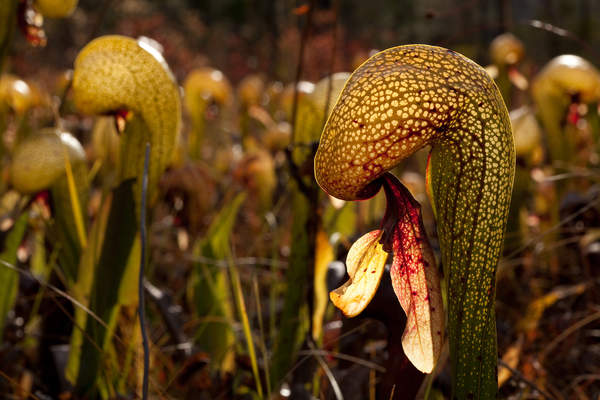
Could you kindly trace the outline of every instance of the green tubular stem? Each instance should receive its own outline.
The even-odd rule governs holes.
[[[428,175],[429,192],[436,215],[448,292],[448,324],[453,382],[453,398],[495,398],[497,390],[497,350],[494,305],[495,295],[495,272],[501,249],[513,184],[515,159],[513,138],[507,110],[495,84],[481,67],[459,54],[443,48],[421,45],[409,45],[389,49],[373,56],[353,73],[327,122],[315,160],[315,175],[321,187],[333,196],[348,200],[366,198],[373,195],[379,188],[378,178],[414,152],[427,145],[432,147]]]
[[[505,172],[501,174],[488,168],[494,162],[484,161],[484,154],[492,150],[487,146],[477,162],[465,164],[457,159],[460,154],[451,143],[433,148],[430,162],[432,198],[437,214],[438,233],[442,249],[442,260],[448,287],[448,329],[453,376],[455,385],[454,394],[456,398],[493,398],[497,389],[497,355],[495,313],[495,272],[502,245],[504,229],[509,208],[513,169],[505,162]],[[460,149],[473,150],[466,145]]]
[[[201,105],[192,116],[192,127],[189,134],[188,141],[188,149],[190,156],[193,160],[200,160],[202,157],[202,147],[205,135],[206,125],[204,114],[206,110],[207,104],[199,102]]]
[[[549,152],[549,156],[552,162],[557,161],[570,161],[573,155],[573,144],[568,141],[564,134],[563,123],[563,117],[565,116],[568,105],[568,101],[560,96],[555,95],[550,93],[546,93],[535,100],[538,107],[538,115],[547,133],[545,137]]]

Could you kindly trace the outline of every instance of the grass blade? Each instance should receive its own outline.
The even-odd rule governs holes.
[[[18,287],[18,272],[3,267],[0,271],[0,344],[2,340],[5,320],[8,313],[14,305],[16,298]],[[11,264],[15,264],[17,260],[17,250],[24,236],[27,225],[28,217],[28,213],[24,212],[17,220],[11,230],[8,234],[5,241],[3,250],[0,255],[0,259]]]
[[[76,229],[80,244],[82,248],[87,247],[87,237],[79,199],[79,196],[76,188],[74,176],[71,163],[69,159],[67,148],[63,144],[63,148],[65,167],[68,189],[74,221],[75,221]]]
[[[238,308],[242,322],[243,330],[246,341],[251,362],[251,365],[256,385],[259,398],[263,398],[262,386],[258,370],[258,366],[256,354],[245,303],[241,287],[241,284],[237,267],[231,258],[231,254],[229,254],[229,265],[233,286],[234,292],[238,304]]]
[[[256,275],[253,278],[253,286],[256,303],[257,314],[259,326],[260,338],[260,345],[263,358],[265,374],[266,387],[267,395],[267,399],[271,399],[271,387],[269,369],[269,359],[266,345],[264,325],[262,315],[262,308],[260,298],[260,292]]]

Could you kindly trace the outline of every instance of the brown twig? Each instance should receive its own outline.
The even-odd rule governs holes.
[[[290,173],[292,177],[298,186],[299,190],[308,197],[310,197],[310,190],[304,181],[300,172],[298,165],[294,162],[293,157],[292,144],[290,144],[285,150],[286,159]]]
[[[561,342],[569,336],[586,325],[599,319],[600,319],[600,311],[598,311],[578,321],[566,329],[559,335],[550,342],[538,356],[541,363],[549,353]]]
[[[299,351],[299,355],[316,355],[332,357],[338,359],[348,361],[355,364],[360,365],[378,372],[384,373],[386,372],[386,368],[378,364],[365,359],[347,354],[331,351],[323,350],[314,348],[310,350],[303,350]]]
[[[523,251],[530,247],[532,247],[543,239],[543,237],[549,234],[558,230],[569,222],[573,220],[578,216],[583,214],[590,209],[594,207],[598,204],[600,204],[600,196],[597,196],[587,204],[581,208],[569,215],[565,217],[556,224],[548,229],[540,233],[534,237],[530,239],[520,247],[504,257],[504,260],[509,260],[519,255]]]
[[[556,398],[547,392],[542,389],[535,383],[527,378],[518,370],[513,368],[501,359],[498,359],[498,364],[507,369],[512,373],[515,378],[531,387],[533,389],[539,392],[545,399],[555,400]]]
[[[303,62],[306,44],[308,40],[314,9],[316,5],[316,0],[311,0],[309,6],[308,10],[306,13],[306,20],[303,29],[299,46],[298,62],[294,82],[294,92],[292,106],[292,110],[291,123],[292,125],[290,143],[294,145],[295,141],[296,125],[299,93],[298,90],[298,84],[302,76],[303,70]]]
[[[337,50],[337,40],[338,22],[339,4],[339,0],[335,0],[333,4],[334,19],[333,23],[332,40],[333,40],[331,52],[331,59],[329,67],[328,76],[328,84],[325,101],[324,111],[323,116],[322,127],[324,127],[327,121],[328,117],[330,104],[330,100],[333,84],[333,73],[335,66],[335,61]]]
[[[22,274],[26,275],[37,282],[39,284],[53,291],[59,295],[63,297],[72,303],[76,307],[80,308],[90,316],[106,329],[108,329],[108,325],[96,314],[87,307],[73,297],[68,294],[64,291],[49,283],[43,281],[37,277],[29,271],[19,267],[13,265],[3,260],[0,260],[0,265]]]
[[[306,43],[308,39],[312,22],[313,12],[316,6],[316,0],[311,0],[306,15],[306,20],[303,29],[300,41],[297,68],[293,86],[294,90],[292,106],[290,143],[286,149],[285,153],[288,166],[291,174],[297,184],[300,191],[308,197],[311,197],[311,191],[304,181],[302,177],[298,166],[293,159],[292,149],[295,145],[297,115],[298,109],[298,102],[299,96],[298,87],[303,71],[303,65]]]
[[[300,367],[308,360],[311,359],[312,355],[308,354],[303,355],[285,375],[277,385],[279,385],[286,380]],[[345,337],[346,337],[362,329],[371,324],[374,320],[366,320],[366,321],[344,333],[335,339],[338,341]],[[321,347],[326,347],[332,344],[333,340],[331,340],[323,343]]]
[[[42,280],[29,271],[11,264],[3,260],[0,260],[0,265],[27,276],[37,282],[41,286],[54,292],[59,296],[64,298],[73,304],[73,306],[81,309],[92,318],[105,328],[108,329],[108,325],[96,314],[69,294],[53,285]],[[156,395],[165,396],[159,384],[151,377],[150,382],[154,390]],[[124,340],[116,334],[112,335],[118,343],[125,346],[126,344]],[[72,322],[74,322],[73,318],[58,302],[56,303]],[[75,325],[77,329],[84,329],[78,325]],[[89,336],[85,335],[86,339],[91,340]],[[92,341],[93,346],[97,346],[97,344]]]
[[[316,359],[323,370],[326,376],[330,383],[332,389],[337,400],[344,400],[344,398],[339,384],[336,379],[331,370],[318,352],[313,352],[312,354]],[[308,341],[311,350],[316,350],[314,345],[312,341]]]
[[[524,23],[529,26],[538,29],[548,32],[560,37],[564,37],[573,40],[595,56],[595,58],[600,58],[600,53],[596,51],[595,47],[591,45],[581,38],[567,29],[561,28],[546,22],[539,20],[533,19],[531,20],[526,20]]]
[[[22,392],[22,388],[20,384],[14,379],[0,369],[0,377],[7,380],[15,389],[17,393],[21,393],[19,398],[23,398]],[[35,400],[40,400],[39,398],[32,393],[27,393],[27,397],[25,398],[32,398]]]
[[[142,181],[140,209],[140,223],[139,227],[140,239],[140,263],[138,279],[138,311],[143,351],[143,366],[142,389],[142,399],[145,400],[148,398],[148,391],[149,363],[150,351],[149,342],[146,325],[145,313],[144,280],[144,275],[147,253],[146,248],[147,244],[146,213],[149,162],[150,152],[150,143],[146,143],[145,148],[145,154]]]

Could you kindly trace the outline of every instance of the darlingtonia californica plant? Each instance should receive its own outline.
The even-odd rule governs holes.
[[[528,86],[528,81],[520,72],[518,68],[525,56],[525,48],[522,42],[517,37],[512,34],[507,32],[496,37],[490,44],[489,53],[491,60],[493,64],[487,67],[486,70],[494,79],[505,99],[509,99],[513,93],[513,86],[521,90],[526,90]]]
[[[493,62],[497,66],[512,66],[519,62],[524,56],[525,50],[522,42],[511,33],[505,33],[495,37],[490,46],[490,56]]]
[[[86,204],[88,196],[87,192],[89,186],[84,149],[76,138],[69,133],[57,128],[45,128],[22,139],[15,147],[10,168],[11,185],[18,191],[24,194],[32,194],[48,189],[52,200],[53,220],[51,240],[55,243],[61,243],[57,254],[63,273],[68,281],[72,282],[76,279],[78,262],[82,250],[86,245],[85,233],[86,225],[81,212],[81,206]]]
[[[577,123],[582,117],[579,106],[600,101],[600,72],[588,61],[576,55],[561,55],[551,60],[540,72],[536,77],[532,85],[532,94],[535,101],[540,119],[546,131],[546,140],[550,157],[552,162],[559,162],[576,163],[575,155],[577,150],[577,132],[567,132],[569,127],[577,127]]]
[[[125,277],[139,264],[129,262],[131,256],[136,250],[136,241],[140,240],[137,228],[142,208],[142,183],[144,179],[146,144],[150,145],[147,174],[147,195],[150,205],[157,196],[159,179],[172,160],[181,118],[181,105],[179,89],[167,64],[160,51],[160,45],[148,38],[134,39],[116,35],[99,37],[86,45],[79,53],[75,61],[72,86],[74,104],[81,113],[91,115],[113,115],[121,132],[116,180],[112,184],[105,227],[100,231],[105,238],[118,238],[118,240],[102,240],[97,258],[93,255],[94,279],[87,281],[85,291],[89,293],[88,307],[101,319],[107,322],[108,328],[77,310],[75,318],[81,326],[85,326],[84,332],[74,329],[71,340],[71,351],[66,373],[67,377],[74,385],[76,391],[93,399],[99,374],[102,369],[102,351],[109,344],[118,308],[122,301],[120,293]]]
[[[359,200],[371,197],[383,186],[388,200],[387,210],[379,231],[371,232],[357,241],[349,253],[347,266],[351,281],[332,293],[331,298],[348,316],[356,315],[368,304],[379,283],[387,251],[393,254],[393,262],[390,273],[396,294],[408,317],[403,339],[403,346],[408,357],[416,367],[425,372],[431,371],[439,355],[442,339],[441,295],[435,265],[420,220],[419,207],[405,188],[387,171],[424,146],[431,146],[427,177],[429,196],[436,216],[442,263],[447,281],[447,319],[454,398],[494,398],[497,390],[497,349],[494,305],[496,267],[500,255],[512,188],[515,160],[513,139],[508,113],[497,87],[481,67],[459,54],[443,48],[421,45],[410,45],[392,48],[374,55],[353,73],[334,107],[322,134],[315,160],[315,176],[320,186],[331,195],[344,200]]]
[[[84,114],[114,115],[122,129],[127,128],[122,137],[121,154],[127,157],[119,166],[120,180],[136,177],[140,178],[143,174],[144,152],[146,141],[151,147],[148,180],[148,197],[152,200],[155,195],[159,178],[171,161],[180,124],[181,116],[180,94],[172,74],[161,53],[155,46],[159,46],[156,42],[144,37],[137,40],[117,35],[99,37],[86,45],[78,55],[75,64],[73,83],[74,101],[78,109]]]
[[[193,159],[197,159],[201,158],[201,151],[206,129],[206,124],[209,114],[213,120],[222,108],[226,108],[231,102],[233,97],[231,85],[226,77],[221,71],[208,67],[204,67],[192,71],[186,78],[184,85],[185,100],[184,105],[192,123],[192,129],[188,136],[188,141],[189,153]],[[210,112],[212,106],[216,106],[218,110]]]

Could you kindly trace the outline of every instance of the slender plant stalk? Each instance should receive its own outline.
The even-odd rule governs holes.
[[[146,208],[149,164],[150,144],[146,143],[144,163],[144,168],[142,182],[140,210],[140,223],[141,253],[138,284],[138,309],[143,349],[143,372],[142,395],[142,399],[146,400],[148,395],[149,352],[150,352],[146,328],[145,313],[144,280],[144,272],[146,260]]]
[[[334,72],[337,49],[338,18],[340,1],[338,0],[334,0],[332,8],[334,12],[334,18],[332,30],[332,39],[331,58],[328,73],[328,78],[327,91],[325,103],[323,113],[323,118],[322,127],[326,123],[331,105],[331,94],[333,86],[333,74]]]
[[[67,179],[68,188],[72,211],[81,248],[87,247],[87,236],[83,219],[82,211],[76,186],[71,163],[69,159],[67,148],[63,144],[65,168],[65,172]]]
[[[296,132],[295,133],[296,122],[298,111],[298,101],[299,95],[298,88],[298,84],[302,76],[303,70],[303,62],[305,51],[306,42],[307,42],[312,22],[313,11],[316,5],[316,0],[311,0],[306,15],[306,19],[300,42],[297,67],[294,82],[294,93],[292,107],[291,125],[292,125],[290,144],[294,144]]]
[[[239,274],[230,252],[228,256],[229,267],[234,291],[238,305],[238,309],[242,320],[242,324],[245,337],[247,344],[249,356],[251,361],[251,365],[256,385],[259,398],[263,399],[263,393],[262,386],[258,369],[258,364],[251,330],[245,302],[243,296]]]
[[[263,358],[264,367],[265,373],[265,379],[267,395],[267,399],[271,399],[271,387],[269,369],[269,359],[267,350],[266,346],[265,333],[264,325],[262,315],[262,309],[258,281],[254,275],[253,280],[253,287],[255,296],[257,313],[260,335],[260,345]]]

